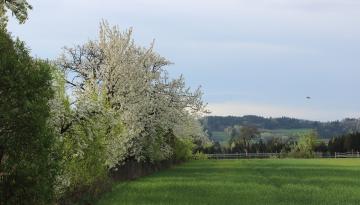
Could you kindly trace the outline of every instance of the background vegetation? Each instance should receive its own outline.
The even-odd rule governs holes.
[[[266,118],[255,116],[248,116],[238,117],[230,116],[226,117],[214,116],[209,116],[201,119],[202,124],[207,131],[210,139],[214,142],[212,146],[208,147],[203,151],[207,153],[218,153],[263,152],[284,153],[287,157],[291,151],[298,150],[296,147],[300,144],[304,137],[314,138],[313,145],[310,146],[313,152],[319,152],[326,155],[334,154],[336,152],[356,152],[360,150],[359,137],[359,129],[360,123],[358,119],[344,119],[343,121],[327,122],[327,123],[287,118]],[[246,137],[242,130],[251,127],[256,128],[250,137]],[[247,143],[247,151],[241,147],[241,140]],[[302,154],[301,157],[306,157],[307,154]],[[290,156],[296,157],[293,152]],[[314,156],[312,154],[307,156]]]
[[[293,136],[300,132],[307,130],[314,130],[318,133],[320,138],[329,139],[333,137],[338,136],[349,133],[354,132],[360,131],[360,121],[357,119],[345,119],[341,121],[325,122],[313,121],[290,118],[286,117],[278,118],[267,118],[256,116],[249,115],[241,117],[233,116],[221,117],[223,116],[211,116],[205,117],[201,120],[206,130],[208,130],[210,137],[216,136],[216,132],[222,132],[228,127],[232,127],[236,125],[244,126],[245,125],[252,125],[263,131],[265,133],[269,131],[271,132],[275,132],[274,134],[279,131],[284,131],[278,134],[289,136]]]

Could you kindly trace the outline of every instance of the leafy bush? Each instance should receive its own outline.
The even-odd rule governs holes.
[[[196,152],[193,156],[194,159],[197,160],[207,160],[208,158],[208,156],[202,152]]]
[[[18,40],[14,42],[9,35],[5,31],[0,29],[0,178],[0,204],[47,204],[52,200],[54,183],[58,170],[58,156],[55,151],[55,138],[52,131],[47,122],[50,115],[49,102],[53,95],[51,87],[51,66],[45,62],[32,59],[29,55],[29,51],[25,47],[24,43]]]
[[[106,106],[103,106],[101,101],[90,91],[86,97],[80,99],[76,102],[76,106],[81,107],[87,107],[89,111],[96,110],[96,113],[85,117],[78,117],[78,114],[71,110],[65,95],[64,85],[61,78],[57,78],[53,85],[59,85],[56,89],[56,96],[52,103],[53,113],[52,119],[55,127],[60,125],[65,122],[58,122],[58,119],[63,119],[70,115],[70,120],[64,124],[70,125],[66,131],[58,135],[62,140],[58,142],[61,149],[61,173],[58,177],[56,190],[57,196],[65,205],[65,197],[71,200],[87,193],[93,193],[95,187],[107,180],[108,169],[112,160],[112,151],[110,150],[115,141],[111,134],[118,131],[122,131],[120,124],[116,129],[108,130],[108,128],[111,124],[106,111]],[[54,71],[54,76],[59,75],[58,71]],[[61,110],[60,113],[56,111]]]
[[[191,140],[187,139],[183,139],[175,138],[174,158],[177,161],[184,161],[189,160],[193,157],[192,152],[195,145],[194,144]]]
[[[314,148],[315,148],[317,137],[318,137],[316,132],[311,132],[300,137],[297,143],[293,148],[289,154],[289,157],[300,158],[314,158],[315,156]]]

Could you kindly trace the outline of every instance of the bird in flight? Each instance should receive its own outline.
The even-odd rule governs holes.
[[[311,99],[311,97],[307,96],[306,99]]]

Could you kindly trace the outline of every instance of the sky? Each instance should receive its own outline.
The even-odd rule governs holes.
[[[172,76],[184,75],[189,85],[194,88],[201,85],[208,108],[212,111],[211,115],[259,115],[267,117],[280,117],[284,116],[321,121],[340,120],[346,117],[360,117],[360,0],[173,0],[52,0],[29,0],[34,9],[29,13],[29,20],[23,25],[18,25],[15,19],[11,18],[8,30],[26,42],[35,57],[55,59],[59,56],[64,46],[70,47],[97,38],[99,22],[103,19],[114,25],[118,25],[122,30],[132,26],[136,43],[148,47],[155,38],[155,50],[175,64],[168,68]]]

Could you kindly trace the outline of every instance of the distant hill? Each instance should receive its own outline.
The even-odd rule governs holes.
[[[231,126],[238,125],[255,125],[262,131],[262,135],[267,136],[291,135],[293,134],[306,132],[308,130],[316,130],[322,139],[327,139],[349,133],[354,132],[360,131],[360,120],[358,119],[348,118],[340,121],[324,122],[305,120],[285,117],[277,118],[267,118],[259,116],[248,115],[246,116],[225,116],[208,116],[201,119],[201,122],[206,130],[208,130],[211,138],[215,141],[226,141],[229,136],[224,133],[224,129]]]

